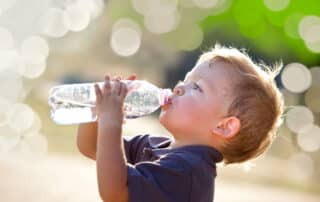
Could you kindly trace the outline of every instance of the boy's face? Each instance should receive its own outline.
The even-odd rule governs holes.
[[[206,61],[194,67],[191,71],[187,73],[183,82],[178,83],[173,92],[171,103],[163,107],[159,119],[161,124],[169,130],[175,138],[180,138],[196,142],[199,138],[210,135],[211,128],[216,124],[218,124],[221,118],[227,114],[228,107],[230,103],[231,81],[232,78],[225,63],[217,61]]]

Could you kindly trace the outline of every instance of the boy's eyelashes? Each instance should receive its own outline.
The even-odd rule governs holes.
[[[195,89],[201,91],[201,90],[200,86],[196,83],[194,81],[193,85],[193,89]]]
[[[199,90],[201,93],[202,91],[202,90],[199,85],[195,82],[191,82],[192,85],[192,89]],[[179,80],[175,86],[174,88],[176,88],[180,86],[181,85],[185,84],[185,82],[181,80]]]

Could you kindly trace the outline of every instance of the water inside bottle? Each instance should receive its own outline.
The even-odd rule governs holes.
[[[52,96],[54,97],[50,97],[51,114],[51,118],[57,123],[62,124],[83,123],[93,121],[95,121],[97,118],[93,104],[87,104],[74,102],[67,100],[56,99],[56,97]]]
[[[63,124],[81,123],[94,121],[98,119],[95,112],[95,96],[82,93],[79,94],[82,94],[78,96],[73,92],[72,99],[62,93],[56,92],[58,93],[52,93],[52,95],[49,99],[49,104],[51,107],[51,117],[56,123]],[[134,91],[128,93],[125,99],[124,104],[125,115],[127,119],[132,119],[147,115],[157,110],[160,105],[159,101],[158,92],[154,91],[146,91],[141,88],[141,89]],[[83,101],[86,100],[86,102]]]
[[[97,117],[95,111],[95,102],[96,98],[93,85],[92,83],[90,84],[85,84],[63,85],[52,88],[50,92],[49,103],[51,110],[51,117],[56,123],[63,124],[68,124],[89,122],[96,121]],[[126,81],[129,86],[129,89],[126,97],[124,101],[125,118],[132,119],[147,115],[157,110],[160,106],[164,104],[167,97],[171,94],[171,90],[167,89],[160,89],[143,81]],[[104,83],[97,83],[101,86]]]

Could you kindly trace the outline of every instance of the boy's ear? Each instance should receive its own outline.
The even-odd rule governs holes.
[[[211,131],[215,134],[222,138],[227,139],[228,139],[234,136],[239,132],[241,124],[239,119],[237,117],[233,116],[229,117],[227,117],[225,118],[217,124],[213,126],[212,130]]]

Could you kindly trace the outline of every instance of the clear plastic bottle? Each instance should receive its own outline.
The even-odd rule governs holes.
[[[51,119],[58,124],[76,124],[96,121],[97,117],[95,111],[95,103],[96,99],[94,87],[94,83],[82,83],[78,84],[69,84],[56,86],[50,89],[49,98],[48,102],[51,108]],[[170,89],[163,89],[159,88],[145,80],[121,80],[126,83],[129,89],[126,97],[124,101],[124,106],[126,114],[126,119],[135,118],[150,114],[155,111],[166,102],[170,94],[172,93]],[[103,85],[103,82],[97,82],[100,87]]]

